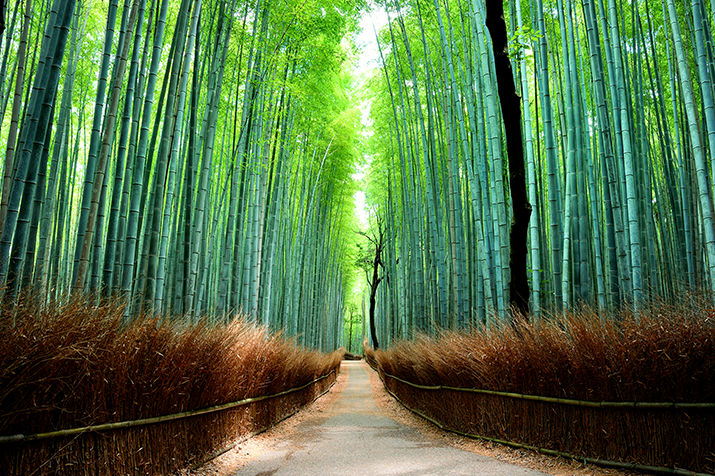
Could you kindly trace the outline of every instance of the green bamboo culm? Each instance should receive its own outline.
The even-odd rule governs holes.
[[[677,301],[683,292],[708,293],[711,288],[712,171],[708,161],[715,138],[711,133],[713,72],[708,66],[712,16],[705,14],[702,2],[682,7],[667,1],[623,6],[614,1],[519,2],[504,11],[506,59],[517,65],[502,84],[518,85],[521,119],[504,121],[506,92],[500,92],[496,54],[505,48],[494,42],[487,27],[487,5],[480,2],[398,5],[389,4],[386,28],[376,34],[379,45],[389,45],[389,54],[381,55],[381,68],[368,85],[372,96],[371,119],[380,135],[369,140],[374,175],[368,187],[376,214],[393,216],[396,222],[384,262],[393,267],[390,281],[377,293],[384,321],[376,323],[387,343],[416,329],[429,331],[489,326],[508,320],[514,300],[508,283],[528,285],[530,311],[543,314],[545,309],[574,309],[583,303],[604,308],[603,319],[626,310],[638,314],[659,299]],[[518,177],[510,177],[509,142],[520,147],[525,186]],[[510,242],[509,225],[523,222],[518,241]],[[520,220],[518,203],[531,203],[530,219]],[[686,16],[693,33],[685,38],[679,30]],[[685,60],[688,48],[697,53],[691,66]],[[409,310],[414,319],[397,317]],[[695,253],[701,243],[705,253]],[[413,323],[395,327],[394,322]]]
[[[187,1],[181,4],[137,1],[110,2],[100,14],[98,5],[69,3],[19,4],[12,19],[18,38],[0,51],[2,65],[18,63],[2,81],[14,87],[9,128],[2,130],[6,151],[0,207],[3,296],[11,306],[19,294],[33,294],[39,299],[66,299],[70,293],[124,300],[127,322],[144,312],[173,315],[192,322],[205,317],[221,323],[240,310],[276,330],[283,329],[309,347],[332,349],[341,346],[341,329],[351,257],[343,245],[354,215],[347,198],[355,191],[350,172],[358,155],[359,110],[354,104],[345,36],[354,31],[363,4],[336,0],[332,8],[310,2],[300,8],[263,2]],[[86,52],[102,51],[94,60]],[[42,22],[29,22],[35,12]]]

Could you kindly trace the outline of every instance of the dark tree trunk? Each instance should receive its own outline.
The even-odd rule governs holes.
[[[379,346],[375,324],[376,295],[378,286],[382,279],[379,275],[379,267],[382,265],[381,260],[381,253],[383,245],[383,233],[380,229],[379,236],[379,243],[376,243],[375,256],[373,263],[373,275],[370,284],[370,297],[369,318],[370,330],[373,348],[377,350]]]
[[[527,276],[527,247],[528,225],[532,209],[528,199],[526,183],[521,121],[521,99],[516,89],[508,52],[507,33],[502,0],[486,0],[486,25],[491,35],[495,60],[495,67],[502,114],[505,126],[510,183],[511,198],[513,213],[510,235],[510,263],[511,275],[509,284],[510,302],[513,308],[527,318],[529,310],[529,286]]]
[[[1,38],[6,28],[5,25],[6,3],[6,0],[0,0],[0,36]]]
[[[368,239],[374,247],[374,256],[366,256],[360,260],[361,265],[366,273],[366,279],[370,288],[369,305],[369,313],[368,315],[372,347],[377,350],[379,346],[375,322],[376,298],[378,287],[383,278],[380,275],[380,268],[383,267],[382,258],[382,252],[384,248],[384,240],[385,232],[382,221],[379,216],[376,219],[377,230],[370,234],[360,232],[358,233]],[[365,311],[363,303],[363,316]]]
[[[350,314],[348,344],[347,351],[352,354],[353,327],[353,320],[354,316],[352,311],[351,309]]]

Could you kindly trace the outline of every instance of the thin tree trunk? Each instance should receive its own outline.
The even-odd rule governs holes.
[[[25,6],[23,26],[21,32],[16,60],[17,64],[17,68],[12,111],[4,161],[4,168],[2,192],[2,197],[0,201],[0,231],[4,228],[13,180],[14,160],[17,135],[19,128],[20,115],[22,104],[22,93],[25,77],[27,42],[32,14],[32,0],[27,0]]]
[[[122,85],[126,68],[129,49],[139,6],[140,0],[134,0],[128,24],[128,29],[113,80],[113,86],[112,98],[109,108],[103,136],[97,168],[93,182],[93,186],[86,228],[83,238],[79,263],[73,288],[75,292],[83,291],[89,265],[90,255],[100,203],[100,196],[103,192],[106,172],[113,139]]]
[[[20,154],[16,175],[10,197],[7,216],[4,225],[0,242],[0,264],[3,278],[7,268],[7,277],[5,295],[6,302],[12,302],[16,296],[32,212],[40,160],[47,141],[49,145],[51,114],[55,105],[60,72],[69,29],[74,11],[75,0],[56,0],[52,11],[62,13],[50,15],[51,21],[48,25],[48,34],[42,48],[46,53],[42,67],[38,69],[27,119],[21,132],[23,148]],[[7,258],[10,253],[10,243],[12,243],[12,252],[8,268]]]

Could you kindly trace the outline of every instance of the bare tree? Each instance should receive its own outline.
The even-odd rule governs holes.
[[[359,266],[364,269],[370,290],[369,303],[369,320],[370,334],[373,348],[377,350],[379,346],[375,323],[376,296],[378,287],[380,283],[384,278],[384,265],[382,259],[382,255],[385,245],[385,231],[383,221],[378,214],[376,218],[376,231],[374,228],[371,233],[357,232],[370,242],[371,246],[369,250],[359,260]],[[380,271],[381,267],[383,270],[382,276]]]

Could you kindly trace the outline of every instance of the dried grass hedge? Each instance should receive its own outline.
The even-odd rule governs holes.
[[[422,335],[384,351],[368,351],[368,357],[376,363],[388,386],[406,405],[452,429],[467,433],[591,458],[667,468],[685,468],[691,471],[715,473],[715,410],[712,405],[704,408],[672,409],[598,408],[444,389],[432,390],[415,388],[389,376],[394,376],[419,385],[467,388],[595,402],[715,403],[715,312],[702,305],[673,306],[662,304],[650,306],[647,316],[622,315],[615,319],[603,319],[593,310],[585,309],[541,322],[468,333],[446,332],[434,338]]]
[[[80,299],[67,304],[41,307],[25,306],[20,312],[15,308],[16,326],[10,326],[7,316],[0,331],[0,435],[32,434],[175,414],[279,392],[302,386],[333,371],[330,377],[297,392],[224,411],[138,427],[43,440],[0,444],[0,474],[21,475],[65,474],[69,475],[166,474],[200,461],[232,440],[278,421],[312,400],[331,385],[339,368],[342,351],[327,355],[302,349],[293,342],[238,318],[224,325],[212,325],[205,322],[189,325],[177,321],[143,318],[127,326],[122,318],[122,310],[115,306],[91,306]]]

